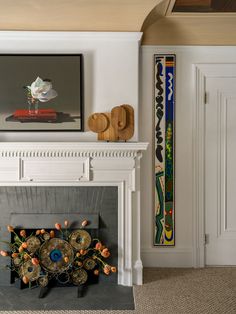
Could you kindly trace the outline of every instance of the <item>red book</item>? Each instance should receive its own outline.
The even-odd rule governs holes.
[[[21,120],[25,120],[29,121],[31,120],[36,121],[34,120],[41,121],[39,120],[43,121],[46,120],[46,121],[50,120],[51,121],[55,121],[57,118],[57,114],[55,110],[51,109],[39,109],[37,112],[37,113],[30,112],[29,110],[16,110],[13,115],[15,119]]]

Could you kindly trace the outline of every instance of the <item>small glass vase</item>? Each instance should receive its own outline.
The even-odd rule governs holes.
[[[39,100],[34,98],[30,96],[27,98],[28,106],[28,111],[30,115],[34,115],[38,114],[38,110]]]

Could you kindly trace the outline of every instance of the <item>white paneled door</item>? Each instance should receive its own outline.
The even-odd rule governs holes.
[[[205,124],[205,221],[205,229],[206,235],[205,242],[205,261],[206,265],[236,265],[236,77],[236,72],[234,77],[206,77],[206,84]]]

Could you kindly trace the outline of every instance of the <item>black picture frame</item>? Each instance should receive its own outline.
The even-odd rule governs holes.
[[[35,54],[31,53],[18,54],[0,54],[0,132],[84,132],[84,65],[83,54],[79,53],[64,53],[60,54],[52,53],[40,53]],[[54,106],[52,110],[56,112],[56,118],[53,120],[38,120],[30,118],[26,120],[21,117],[16,119],[14,113],[18,109],[22,109],[27,110],[27,101],[26,90],[22,89],[26,85],[30,85],[39,75],[33,72],[38,69],[43,79],[51,79],[53,87],[58,93],[58,97],[46,103],[41,103],[41,107]],[[20,95],[19,108],[15,104],[17,95]],[[27,80],[28,77],[33,77],[35,79]],[[58,111],[56,104],[60,106]],[[23,105],[23,98],[25,98],[25,102]]]

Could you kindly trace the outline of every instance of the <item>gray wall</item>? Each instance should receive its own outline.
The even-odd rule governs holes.
[[[58,111],[80,113],[80,96],[81,92],[80,87],[80,70],[81,72],[80,63],[81,57],[75,56],[61,56],[63,55],[40,56],[36,55],[32,56],[28,55],[14,56],[6,56],[0,55],[0,95],[1,113],[12,113],[17,109],[27,109],[27,96],[26,92],[23,88],[23,86],[30,85],[35,81],[38,76],[42,79],[50,79],[53,87],[58,93],[57,97],[45,103],[40,103],[40,106],[44,108],[52,108]]]
[[[118,247],[117,249],[118,237],[118,198],[117,187],[0,187],[0,240],[9,240],[9,234],[5,228],[10,222],[10,214],[13,213],[68,213],[68,220],[70,220],[69,213],[79,213],[83,214],[90,213],[98,213],[100,217],[99,226],[99,237],[110,249],[112,254],[109,262],[113,265],[117,265]],[[0,257],[0,285],[9,285],[10,272],[2,268],[6,263],[6,258]],[[117,275],[103,278],[107,281],[117,282]],[[3,244],[0,244],[1,249],[7,248]]]

